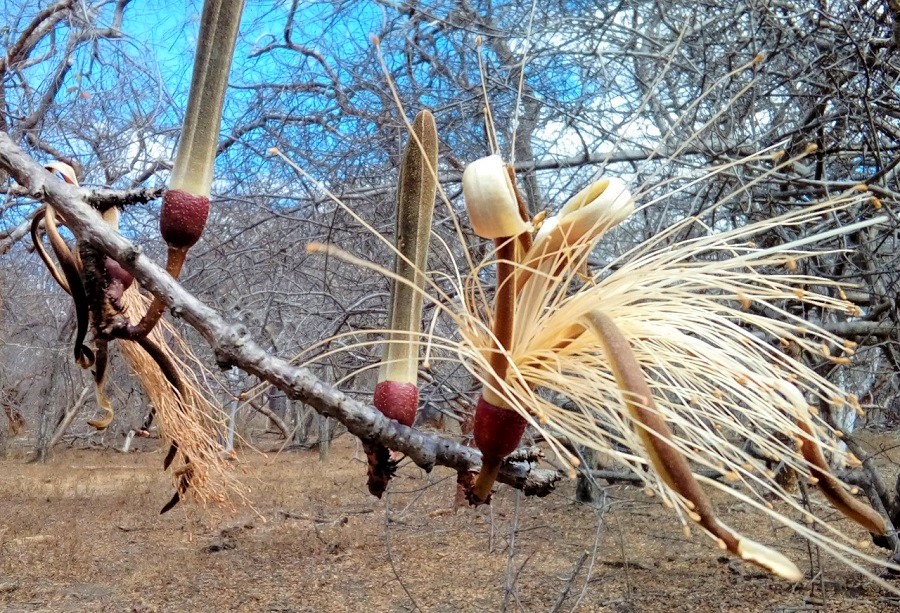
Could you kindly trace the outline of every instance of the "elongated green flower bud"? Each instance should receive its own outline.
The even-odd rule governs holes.
[[[214,164],[219,137],[224,98],[229,76],[238,28],[244,3],[243,0],[205,0],[201,16],[200,30],[187,109],[178,150],[169,185],[170,189],[182,190],[198,196],[210,196]]]
[[[209,210],[209,198],[220,130],[222,112],[238,28],[243,7],[243,0],[206,0],[201,17],[201,24],[186,115],[169,186],[170,192],[165,195],[161,217],[161,232],[169,247],[187,249],[197,242],[205,226]]]
[[[397,201],[396,246],[399,253],[395,260],[395,273],[409,283],[394,282],[392,288],[392,301],[389,313],[391,334],[383,356],[374,403],[385,415],[411,426],[415,416],[418,398],[416,382],[418,366],[418,335],[421,325],[424,279],[437,185],[436,178],[438,142],[435,120],[430,111],[422,110],[413,121],[413,135],[406,149],[400,171]]]
[[[418,408],[418,391],[417,382],[419,347],[418,337],[421,325],[424,283],[437,183],[438,138],[435,120],[430,111],[423,110],[414,119],[411,137],[404,153],[398,184],[396,229],[395,242],[397,251],[394,270],[399,278],[393,281],[389,321],[390,334],[383,353],[378,382],[374,391],[373,405],[387,417],[407,426],[413,426]],[[382,445],[372,442],[363,442],[368,461],[368,489],[374,496],[381,497],[395,471],[396,462],[391,459],[389,450]]]
[[[218,143],[224,99],[244,0],[206,0],[204,3],[187,111],[168,190],[164,195],[160,221],[160,232],[168,247],[166,270],[174,278],[178,278],[189,250],[200,238],[205,227],[210,209],[209,198]],[[141,321],[128,329],[128,337],[134,339],[145,337],[155,326],[166,307],[159,297],[155,297]]]

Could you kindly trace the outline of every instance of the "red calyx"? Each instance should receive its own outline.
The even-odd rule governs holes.
[[[417,384],[391,381],[381,381],[375,387],[373,405],[389,418],[394,419],[403,425],[411,427],[415,419],[418,405],[418,389]]]
[[[192,194],[182,190],[175,189],[166,191],[163,198],[163,203],[160,221],[161,236],[170,247],[186,249],[192,247],[201,237],[207,220],[210,208],[209,198]]]
[[[501,408],[487,402],[482,396],[477,403],[475,414],[473,434],[475,443],[486,460],[498,461],[513,452],[518,446],[524,433],[527,423],[525,419],[513,410]]]

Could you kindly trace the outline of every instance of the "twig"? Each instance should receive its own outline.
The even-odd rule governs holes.
[[[643,484],[645,480],[633,472],[627,471],[601,470],[595,470],[585,471],[594,479],[602,479],[614,482],[621,482],[637,484]],[[704,469],[694,471],[694,474],[711,479],[720,479],[724,476],[722,472],[716,470]]]
[[[510,538],[508,550],[506,576],[506,585],[502,608],[503,612],[507,610],[509,598],[515,589],[515,582],[512,574],[513,560],[515,552],[515,538],[518,527],[520,496],[520,492],[515,492],[515,500],[513,520],[510,529]]]
[[[116,206],[121,208],[126,206],[138,204],[144,204],[161,198],[165,188],[142,188],[126,191],[103,189],[93,190],[87,201],[88,204],[99,211],[104,211]]]
[[[807,540],[806,544],[810,567],[810,573],[813,579],[819,578],[819,586],[822,600],[824,604],[826,598],[824,570],[821,563],[821,553],[818,546]],[[797,480],[801,495],[801,501],[804,508],[811,513],[811,503],[806,485],[802,480]],[[818,526],[813,526],[814,531],[818,529]],[[813,552],[815,552],[815,561],[814,556]],[[812,595],[812,590],[810,596]]]
[[[575,579],[580,572],[581,569],[590,554],[586,550],[581,556],[574,566],[569,576],[566,580],[565,584],[550,610],[550,613],[555,613],[559,611],[566,598],[567,598]]]
[[[391,493],[385,495],[385,519],[384,528],[386,555],[396,579],[411,602],[414,608],[413,610],[420,611],[422,610],[413,596],[405,584],[395,566],[391,552],[390,541],[390,501]]]
[[[291,441],[294,431],[290,429],[278,415],[271,409],[260,402],[256,402],[253,400],[249,400],[246,404],[270,420],[281,433],[285,440],[287,442]]]
[[[56,429],[46,447],[48,453],[63,437],[79,412],[84,405],[89,392],[93,389],[93,385],[86,385],[82,390],[79,396],[70,408],[66,412]]]
[[[161,198],[166,189],[161,188],[141,188],[130,190],[116,190],[103,188],[91,190],[86,199],[86,203],[95,209],[102,212],[114,207],[124,207],[137,204],[144,204]],[[7,195],[13,197],[31,197],[32,195],[28,189],[21,186],[17,186],[7,190]]]
[[[571,610],[574,613],[586,596],[596,561],[599,545],[600,536],[603,525],[603,518],[609,508],[606,502],[606,496],[604,493],[603,500],[597,504],[597,526],[590,556],[590,560],[581,591]],[[628,598],[630,601],[630,588],[627,559],[625,558],[624,541],[620,530],[619,534],[625,571],[625,579],[628,590]]]

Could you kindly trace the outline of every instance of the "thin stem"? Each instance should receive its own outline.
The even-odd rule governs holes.
[[[513,338],[515,311],[515,258],[516,246],[515,239],[511,237],[495,238],[497,257],[497,267],[494,326],[493,331],[496,342],[495,348],[488,357],[491,375],[495,379],[493,388],[499,390],[506,376],[509,364],[507,353]],[[484,393],[485,400],[494,405],[502,407],[507,404],[489,388],[485,388]]]
[[[472,495],[474,499],[480,502],[486,502],[490,495],[494,484],[498,476],[500,468],[502,464],[502,459],[499,460],[483,457],[481,470],[480,470],[472,487]]]
[[[165,311],[166,304],[158,295],[154,297],[146,312],[138,324],[129,326],[119,333],[122,338],[135,341],[146,337],[153,329]],[[166,265],[166,270],[173,279],[177,279],[183,266],[188,250],[184,248],[169,247]]]

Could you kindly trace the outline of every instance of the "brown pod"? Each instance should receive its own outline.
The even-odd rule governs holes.
[[[169,189],[164,195],[160,223],[161,234],[167,245],[174,248],[185,249],[192,247],[201,237],[209,214],[210,204],[208,197],[196,195],[179,189]]]
[[[514,451],[518,447],[528,422],[515,411],[498,407],[488,402],[481,396],[476,406],[473,435],[475,444],[481,452],[485,461],[499,461]]]
[[[391,381],[381,381],[375,385],[373,404],[378,409],[389,419],[394,419],[403,425],[411,427],[415,419],[418,403],[418,390],[415,383]]]

